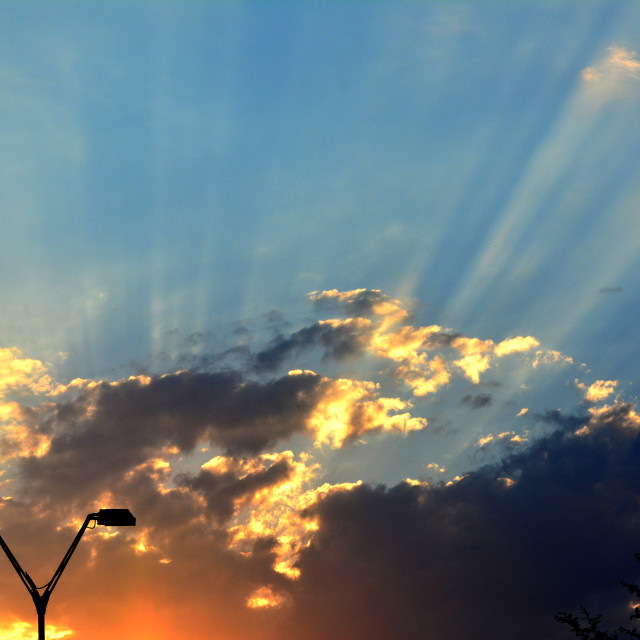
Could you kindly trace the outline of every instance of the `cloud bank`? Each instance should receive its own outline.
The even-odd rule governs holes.
[[[197,370],[179,369],[121,379],[57,382],[51,366],[25,356],[15,348],[3,349],[0,453],[3,457],[1,534],[37,581],[46,583],[86,513],[100,507],[129,506],[139,520],[135,530],[88,532],[53,598],[48,617],[57,630],[95,637],[152,637],[291,638],[460,638],[529,639],[565,637],[552,615],[583,603],[623,620],[627,606],[616,589],[620,578],[633,579],[633,553],[638,551],[640,423],[633,404],[620,396],[618,381],[584,378],[585,369],[531,336],[475,337],[435,325],[416,324],[415,304],[392,298],[378,290],[312,292],[308,299],[316,318],[300,328],[279,323],[279,331],[264,343],[243,333],[243,349],[206,355]],[[376,465],[397,463],[397,442],[407,442],[422,471],[393,486],[363,481],[344,472],[356,453]],[[2,621],[32,620],[31,606],[7,562],[0,576]],[[459,474],[423,444],[450,437],[467,468]],[[570,409],[544,404],[562,387]]]

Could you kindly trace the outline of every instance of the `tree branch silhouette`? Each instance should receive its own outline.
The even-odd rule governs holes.
[[[555,615],[555,619],[559,622],[568,625],[575,636],[583,640],[618,640],[622,637],[632,638],[634,640],[640,640],[640,628],[637,626],[633,628],[629,628],[620,626],[616,631],[608,631],[601,629],[601,623],[602,615],[592,616],[584,606],[580,607],[582,615],[578,615],[567,612],[559,612]],[[627,589],[631,594],[640,600],[640,586],[632,583],[622,581],[621,585]],[[634,606],[633,612],[629,617],[630,620],[640,620],[640,603]],[[640,554],[635,554],[636,560],[640,562]]]

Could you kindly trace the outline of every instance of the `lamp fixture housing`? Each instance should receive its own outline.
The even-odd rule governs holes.
[[[136,522],[136,518],[132,514],[129,509],[100,509],[96,518],[96,522],[98,525],[111,526],[135,526]]]

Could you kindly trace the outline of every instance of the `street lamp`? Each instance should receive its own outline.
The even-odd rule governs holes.
[[[41,587],[37,587],[28,573],[24,571],[0,535],[0,545],[6,554],[20,578],[28,590],[34,602],[38,617],[38,640],[45,640],[45,626],[44,621],[46,608],[52,592],[90,522],[95,521],[97,525],[114,526],[135,526],[136,520],[128,509],[100,509],[98,513],[91,513],[87,515],[84,522],[50,581]]]

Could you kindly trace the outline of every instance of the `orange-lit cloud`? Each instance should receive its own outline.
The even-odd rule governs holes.
[[[640,77],[640,63],[636,52],[621,46],[613,45],[608,47],[606,55],[593,66],[586,67],[581,74],[582,80],[588,96],[597,103],[609,99],[627,98],[632,95],[634,90],[637,91],[638,81]]]
[[[397,372],[398,377],[410,388],[415,396],[424,396],[435,393],[450,382],[451,378],[451,374],[448,370],[445,360],[441,355],[436,355],[430,360],[417,360],[412,363],[402,363],[398,365]],[[415,366],[418,362],[422,366]]]
[[[95,381],[77,378],[66,384],[62,384],[55,382],[50,372],[50,366],[37,359],[26,357],[18,347],[5,347],[0,349],[0,399],[10,394],[17,396],[40,396],[45,395],[54,396],[61,395],[70,391],[76,391],[99,384]]]
[[[573,359],[570,357],[556,350],[538,350],[535,354],[535,358],[533,362],[533,367],[535,368],[542,365],[548,365],[561,364],[559,365],[573,364]]]
[[[356,439],[370,431],[396,431],[404,434],[424,428],[427,423],[426,419],[419,417],[413,417],[406,410],[411,404],[398,398],[379,397],[379,385],[369,381],[359,381],[347,379],[324,379],[321,383],[321,393],[316,405],[308,419],[309,428],[314,433],[317,444],[329,444],[335,447],[343,446],[347,441]]]
[[[97,382],[76,378],[66,385],[57,383],[49,372],[49,366],[39,360],[27,357],[16,347],[0,348],[0,457],[23,456],[42,456],[47,452],[50,444],[50,435],[42,431],[29,428],[27,416],[30,411],[17,402],[21,398],[29,398],[30,405],[36,398],[42,402],[44,398],[59,396],[71,391],[76,392],[84,388],[95,386]]]
[[[480,380],[480,374],[489,368],[490,359],[489,355],[483,355],[479,353],[475,353],[466,356],[458,360],[454,361],[454,364],[464,371],[465,375],[475,384],[478,384]]]
[[[308,455],[304,454],[297,461],[290,450],[276,455],[267,454],[255,459],[241,462],[215,459],[203,467],[208,470],[233,469],[239,480],[253,478],[278,464],[286,463],[289,472],[269,484],[265,484],[252,493],[240,494],[234,504],[234,515],[228,527],[230,535],[229,548],[250,554],[256,542],[262,539],[273,539],[274,562],[273,567],[276,571],[294,579],[299,577],[300,573],[295,564],[300,551],[308,545],[318,525],[313,518],[306,517],[302,514],[321,497],[339,491],[349,489],[357,485],[352,483],[333,485],[327,483],[314,488],[312,482],[320,468],[318,464],[311,461]]]
[[[506,339],[496,345],[495,350],[495,354],[499,357],[513,353],[518,353],[527,352],[536,347],[539,346],[539,341],[531,336],[517,336],[517,337]]]
[[[612,405],[604,405],[601,407],[590,407],[589,410],[591,417],[587,426],[591,429],[613,424],[624,426],[626,428],[636,430],[640,429],[640,415],[635,411],[635,406],[624,402],[616,402]]]
[[[528,442],[527,433],[521,434],[517,433],[514,431],[507,431],[494,435],[490,433],[485,436],[480,437],[476,443],[477,447],[482,448],[494,442],[499,442],[505,445],[510,445],[510,446],[522,444]]]
[[[347,291],[339,291],[334,289],[320,292],[315,291],[308,294],[310,300],[322,306],[323,303],[339,303],[350,315],[363,316],[374,315],[385,318],[385,325],[404,321],[410,316],[410,312],[405,308],[405,304],[400,300],[390,298],[377,289],[358,289]]]
[[[597,380],[586,389],[585,398],[588,402],[598,402],[608,397],[615,392],[618,382],[614,380]]]
[[[317,526],[313,520],[302,516],[302,512],[319,496],[341,488],[325,485],[320,488],[314,488],[312,483],[321,468],[306,452],[297,457],[290,450],[275,454],[264,454],[251,458],[240,458],[228,456],[217,456],[204,463],[198,476],[183,479],[181,485],[201,493],[212,511],[217,514],[228,533],[228,548],[245,555],[251,555],[256,544],[262,540],[272,540],[273,570],[292,578],[298,578],[299,572],[294,565],[300,550],[308,544]],[[251,606],[271,606],[267,603],[260,605],[258,600],[253,600]]]
[[[41,431],[32,429],[25,421],[23,407],[15,401],[0,401],[0,456],[6,458],[18,456],[41,456],[47,453],[50,445],[50,435]]]
[[[585,82],[594,83],[601,82],[613,75],[619,78],[640,78],[640,62],[635,51],[630,51],[623,47],[613,45],[607,48],[607,55],[594,67],[588,67],[583,70],[581,75]]]
[[[247,606],[250,608],[277,608],[282,606],[288,602],[286,595],[281,592],[277,592],[268,586],[261,586],[252,593],[247,599]]]
[[[272,362],[276,353],[280,356],[294,344],[299,348],[305,344],[323,344],[327,354],[331,353],[332,339],[339,348],[338,353],[369,353],[380,359],[386,359],[395,363],[397,377],[410,387],[416,396],[424,396],[435,393],[450,382],[453,374],[460,371],[475,384],[479,383],[481,374],[491,368],[493,359],[513,354],[526,354],[539,346],[539,341],[532,336],[518,336],[506,339],[495,345],[493,341],[446,332],[438,325],[415,327],[404,323],[412,317],[411,312],[401,300],[388,298],[378,290],[358,289],[344,292],[334,290],[310,293],[310,299],[324,308],[341,311],[350,317],[343,319],[335,318],[321,322],[295,334],[295,339],[273,346],[263,357]],[[553,361],[554,354],[540,349],[534,367],[543,362]],[[329,326],[337,333],[333,339],[326,330]],[[457,351],[461,358],[451,354]]]
[[[510,354],[525,353],[538,346],[540,342],[531,336],[518,336],[513,338],[508,338],[496,345],[492,340],[483,340],[476,338],[459,337],[453,341],[452,346],[460,352],[464,357],[453,362],[456,366],[463,370],[465,375],[477,385],[480,380],[480,374],[484,372],[490,368],[493,354],[499,358]]]
[[[20,393],[33,393],[37,395],[50,391],[52,380],[47,371],[47,367],[39,360],[24,357],[23,353],[16,347],[0,348],[0,397],[5,396],[8,391],[12,391]]]

